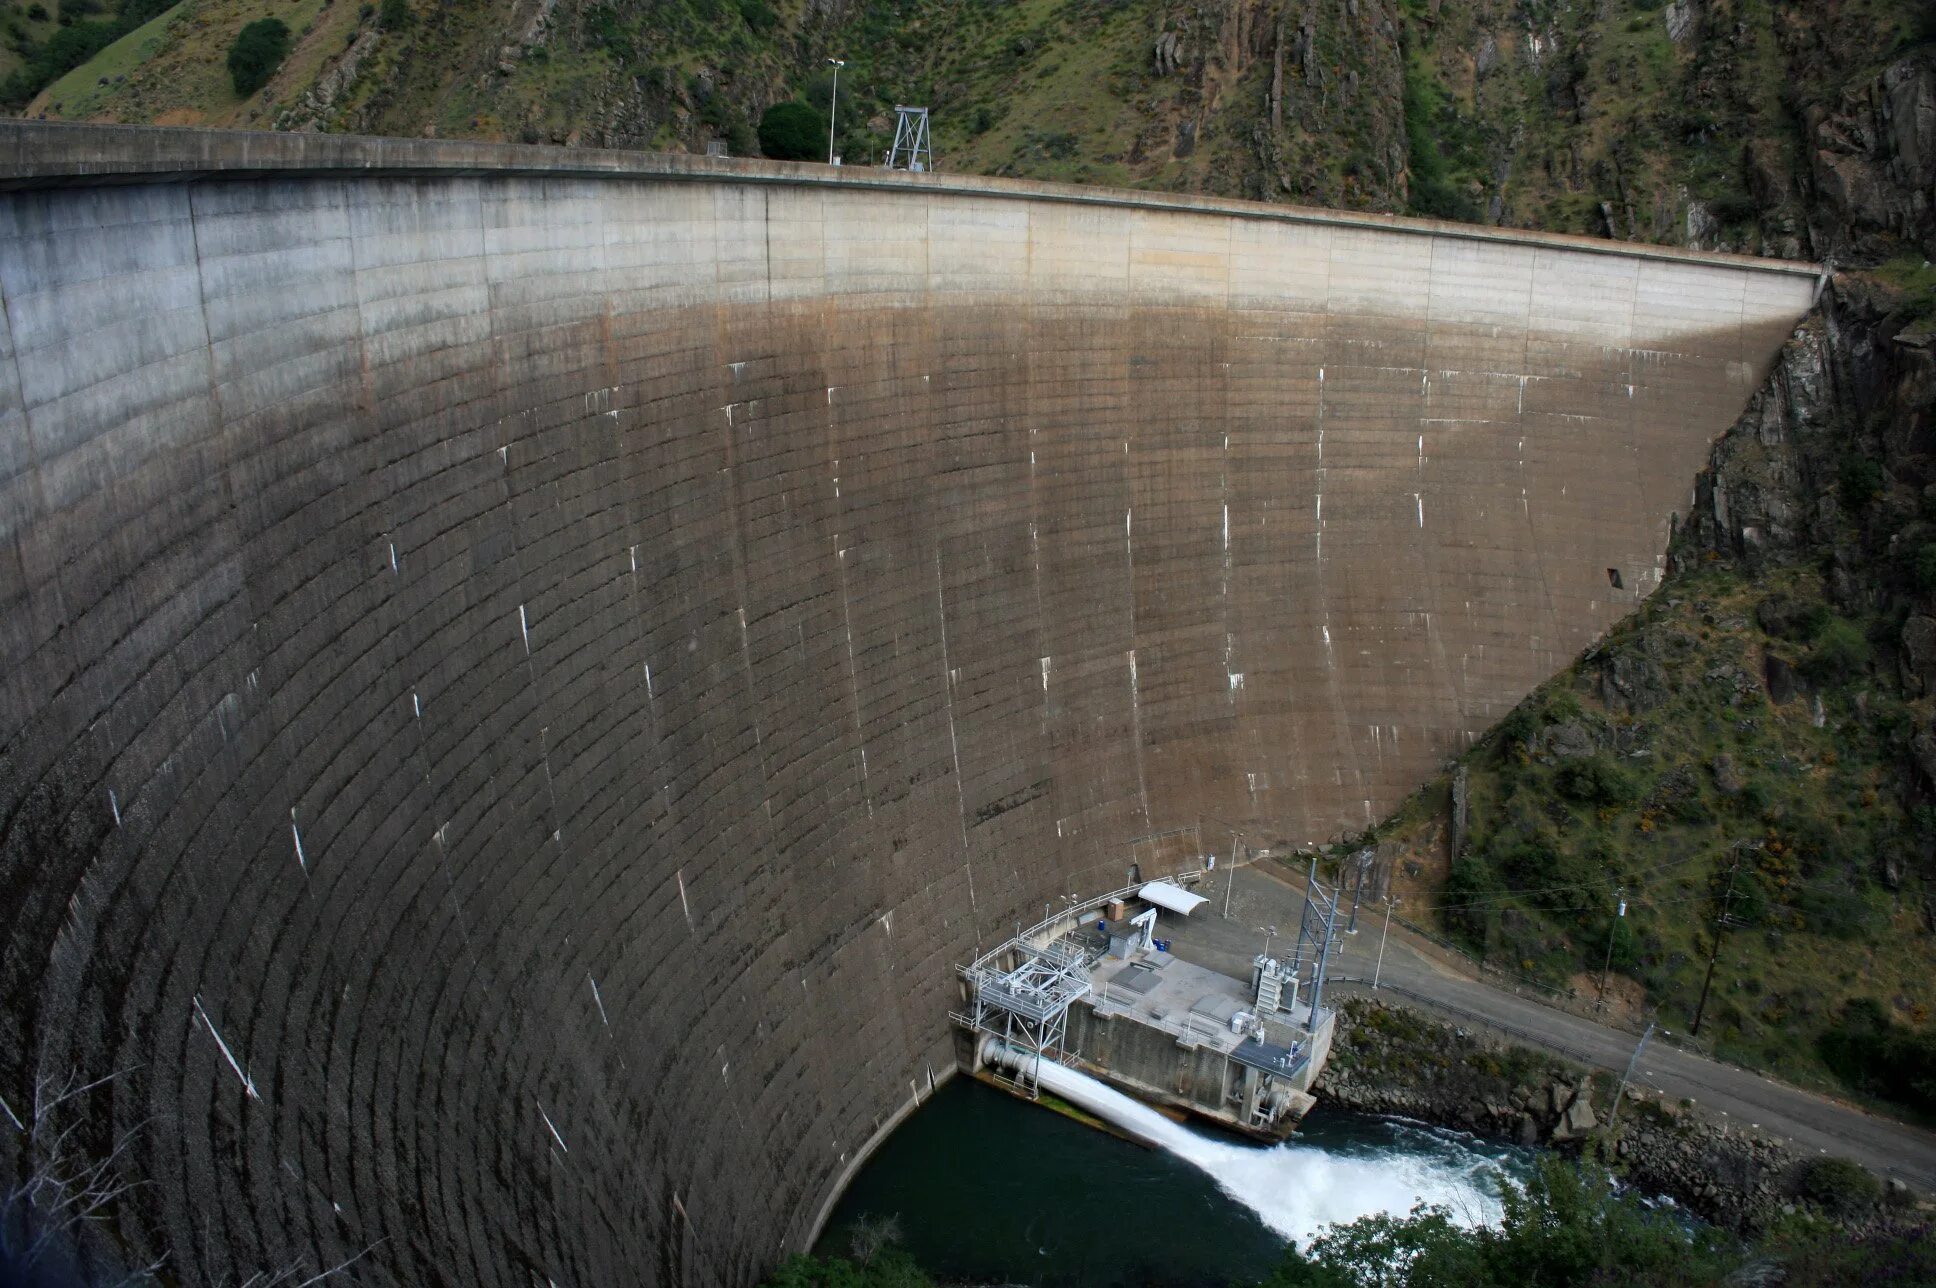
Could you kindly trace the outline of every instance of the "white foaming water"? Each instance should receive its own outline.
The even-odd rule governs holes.
[[[1441,1149],[1430,1152],[1358,1158],[1292,1142],[1268,1148],[1225,1143],[1184,1127],[1138,1101],[1082,1073],[1045,1060],[1039,1070],[1039,1084],[1065,1100],[1107,1120],[1143,1142],[1167,1150],[1207,1173],[1225,1193],[1251,1209],[1270,1228],[1302,1248],[1327,1226],[1379,1213],[1405,1214],[1420,1203],[1442,1206],[1465,1225],[1496,1224],[1503,1212],[1497,1195],[1501,1177],[1496,1163],[1470,1151]],[[1011,1067],[1030,1057],[995,1049],[990,1056]],[[1444,1138],[1420,1130],[1421,1140],[1442,1144]]]

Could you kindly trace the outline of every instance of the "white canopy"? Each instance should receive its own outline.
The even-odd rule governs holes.
[[[1209,901],[1204,897],[1191,893],[1168,881],[1156,881],[1145,884],[1138,893],[1141,899],[1181,915],[1189,915],[1199,906]]]

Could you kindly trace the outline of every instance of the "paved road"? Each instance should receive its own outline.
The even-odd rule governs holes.
[[[1899,1177],[1923,1192],[1936,1191],[1936,1135],[1657,1041],[1648,1045],[1636,1069],[1636,1082],[1673,1098],[1686,1098],[1719,1122],[1743,1123],[1800,1148],[1854,1159],[1878,1174]],[[1369,908],[1360,914],[1359,935],[1347,937],[1333,956],[1331,978],[1341,981],[1335,991],[1367,992],[1373,975],[1394,999],[1424,1004],[1456,1020],[1484,1022],[1582,1063],[1622,1072],[1632,1055],[1637,1037],[1503,990],[1452,969],[1433,948],[1394,922],[1385,946],[1381,973],[1376,962],[1383,923]],[[1268,864],[1239,870],[1233,877],[1216,873],[1198,890],[1212,898],[1187,924],[1166,916],[1162,928],[1178,957],[1248,979],[1252,957],[1264,947],[1266,925],[1294,934],[1303,900],[1302,887]]]

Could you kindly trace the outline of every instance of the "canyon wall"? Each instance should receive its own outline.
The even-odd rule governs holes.
[[[314,1275],[355,1256],[359,1283],[746,1284],[803,1242],[870,1140],[947,1071],[954,967],[1063,894],[1119,887],[1149,835],[1319,841],[1372,822],[1650,592],[1711,441],[1733,421],[1817,288],[1814,268],[1494,230],[1015,182],[576,150],[2,123],[0,137],[0,1090],[0,1185],[113,1153],[112,1247],[191,1283],[230,1284],[295,1263]]]

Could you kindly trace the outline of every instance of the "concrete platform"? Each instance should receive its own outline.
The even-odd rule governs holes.
[[[1172,1033],[1183,1043],[1230,1054],[1246,1042],[1246,1032],[1231,1029],[1230,1018],[1255,1011],[1250,991],[1244,982],[1161,951],[1146,951],[1125,961],[1105,958],[1091,972],[1092,996],[1088,1004],[1101,1018],[1124,1018]],[[1288,1048],[1308,1046],[1309,1007],[1300,1004],[1295,1010],[1263,1018],[1268,1044]]]

